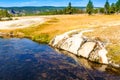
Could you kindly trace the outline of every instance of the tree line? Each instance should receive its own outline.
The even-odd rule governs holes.
[[[118,1],[115,3],[110,4],[108,0],[106,0],[105,5],[104,3],[104,7],[100,7],[96,8],[98,7],[94,7],[94,5],[92,1],[93,0],[89,0],[87,5],[86,6],[85,11],[84,9],[80,9],[72,6],[71,2],[69,2],[68,6],[63,9],[59,10],[54,10],[46,12],[40,13],[38,14],[43,15],[41,14],[45,15],[43,14],[49,15],[64,14],[75,14],[88,13],[89,15],[96,14],[113,14],[118,13],[116,14],[120,13],[120,0],[116,0]]]
[[[69,2],[67,7],[66,7],[63,9],[56,10],[58,9],[54,10],[53,10],[42,12],[41,12],[37,15],[55,15],[59,14],[57,15],[62,14],[76,14],[85,13],[85,11],[83,10],[72,6],[71,2]]]
[[[92,1],[90,0],[89,1],[86,7],[86,12],[90,15],[94,13],[98,13],[107,14],[113,14],[118,13],[116,14],[120,13],[120,0],[116,0],[118,1],[115,3],[110,4],[108,0],[106,0],[106,1],[103,8],[97,8],[95,9]]]

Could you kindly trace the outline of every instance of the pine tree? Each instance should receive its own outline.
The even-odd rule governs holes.
[[[71,1],[70,3],[69,1],[68,8],[69,9],[73,8],[72,7]]]
[[[115,12],[116,7],[114,3],[112,3],[110,9],[110,13],[112,14],[116,13]]]
[[[105,8],[99,8],[99,13],[103,14],[105,12],[104,9]]]
[[[89,1],[86,8],[86,11],[90,16],[93,12],[94,7],[92,1],[90,0]]]
[[[70,1],[68,5],[66,12],[67,10],[67,14],[72,14],[72,5]]]
[[[110,5],[108,1],[109,0],[106,0],[106,2],[104,6],[105,13],[108,14],[110,13]]]
[[[116,12],[119,13],[120,13],[120,0],[118,0],[116,3]]]

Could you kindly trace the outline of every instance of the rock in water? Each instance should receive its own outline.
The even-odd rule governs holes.
[[[52,39],[49,44],[50,45],[53,47],[60,49],[62,49],[72,53],[78,56],[81,56],[86,58],[92,61],[105,64],[108,64],[108,59],[106,55],[108,53],[101,41],[93,39],[88,38],[82,35],[83,33],[84,32],[88,32],[86,31],[78,32],[77,30],[72,30],[74,31],[70,31],[65,33],[61,35],[59,35]]]

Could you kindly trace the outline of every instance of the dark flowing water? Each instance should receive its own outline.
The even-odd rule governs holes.
[[[77,57],[72,54],[62,51],[63,52],[55,51],[50,47],[50,46],[42,44],[39,44],[27,39],[18,39],[15,38],[11,39],[0,39],[0,80],[120,80],[120,71],[105,65],[101,65],[92,63],[86,60],[87,59],[79,58]]]

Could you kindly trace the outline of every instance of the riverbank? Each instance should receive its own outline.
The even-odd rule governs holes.
[[[120,49],[120,40],[119,35],[120,37],[120,30],[119,32],[120,26],[120,15],[94,15],[90,16],[86,15],[59,15],[55,16],[41,16],[44,17],[46,20],[47,18],[47,21],[41,24],[38,23],[34,25],[30,25],[30,27],[21,28],[13,29],[4,29],[0,30],[1,33],[3,33],[11,35],[15,37],[22,37],[29,38],[35,41],[42,43],[47,43],[55,36],[71,30],[76,29],[84,30],[87,29],[94,29],[94,31],[93,32],[85,33],[86,36],[91,37],[96,37],[100,39],[105,43],[108,43],[106,47],[109,52],[108,55],[112,60],[115,63],[120,64],[120,53],[119,55]],[[28,17],[32,19],[36,17],[30,17]],[[35,16],[37,17],[39,16]],[[25,16],[24,18],[26,18]]]
[[[103,65],[94,63],[87,60],[81,57],[77,57],[77,56],[71,54],[64,51],[61,52],[53,50],[51,47],[45,44],[39,44],[30,40],[25,38],[21,39],[17,38],[7,39],[1,39],[0,37],[0,71],[0,76],[2,80],[42,80],[64,80],[62,79],[69,80],[91,80],[91,76],[92,77],[96,80],[100,79],[105,80],[119,80],[120,78],[120,73],[119,69],[117,69],[113,68],[108,65]],[[9,75],[8,73],[9,71]],[[52,75],[51,73],[52,71]]]

